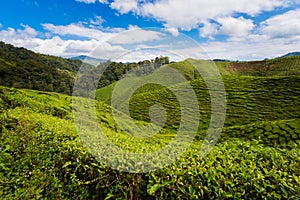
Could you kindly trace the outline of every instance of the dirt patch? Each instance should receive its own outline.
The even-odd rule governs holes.
[[[249,62],[235,62],[231,63],[227,66],[226,70],[230,72],[263,72],[268,71],[275,67],[275,64],[267,64],[266,61],[253,61]]]

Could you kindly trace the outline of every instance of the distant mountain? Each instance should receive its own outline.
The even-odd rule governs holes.
[[[213,59],[214,62],[230,62],[230,60],[226,59]]]
[[[88,56],[82,55],[79,56],[69,58],[72,60],[81,60],[83,62],[96,66],[100,63],[105,62],[108,60],[96,58]]]
[[[292,56],[300,56],[300,52],[293,52],[286,54],[280,57],[282,58]]]

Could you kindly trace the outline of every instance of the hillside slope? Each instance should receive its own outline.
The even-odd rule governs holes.
[[[11,87],[32,89],[44,91],[53,91],[67,94],[71,94],[74,80],[76,73],[83,62],[78,60],[74,61],[58,57],[39,54],[35,53],[24,48],[17,48],[11,45],[0,42],[0,85]]]
[[[283,120],[256,122],[246,125],[237,125],[225,128],[221,138],[210,154],[204,157],[200,157],[201,142],[195,141],[189,150],[175,162],[162,169],[141,174],[124,173],[113,169],[98,161],[82,143],[75,128],[71,112],[71,97],[61,94],[27,90],[22,90],[0,87],[0,120],[1,124],[0,145],[0,195],[5,199],[33,199],[37,198],[48,199],[103,199],[107,198],[118,199],[129,199],[135,197],[143,199],[153,199],[157,198],[170,199],[180,198],[185,199],[222,199],[232,197],[239,199],[288,198],[297,199],[300,189],[299,174],[299,141],[300,134],[299,119]],[[133,138],[127,134],[120,131],[115,123],[111,114],[111,108],[101,102],[97,102],[98,118],[110,140],[126,151],[142,153],[148,152],[166,146],[176,134],[168,130],[154,137],[141,139]],[[288,113],[281,118],[291,118],[295,116]],[[127,162],[117,157],[118,163]],[[243,117],[247,117],[247,113],[239,113]],[[299,107],[295,107],[293,111],[298,112]],[[88,104],[89,100],[81,99]],[[274,110],[270,115],[276,114]]]
[[[35,54],[24,49],[4,45],[8,53],[2,52],[0,59],[1,73],[1,84],[10,86],[0,86],[0,196],[4,199],[299,199],[300,195],[300,120],[300,80],[298,62],[298,57],[265,61],[236,63],[230,62],[218,62],[217,65],[223,77],[227,101],[227,113],[224,127],[220,138],[208,156],[202,150],[205,136],[210,119],[210,94],[204,81],[187,61],[169,64],[181,72],[188,81],[172,85],[170,89],[185,92],[187,83],[191,85],[198,100],[200,116],[198,132],[190,147],[172,163],[158,170],[145,173],[127,173],[116,169],[134,170],[135,165],[147,170],[151,163],[159,164],[178,152],[177,148],[186,141],[178,141],[166,156],[159,155],[143,162],[131,159],[110,149],[111,144],[97,138],[97,131],[91,127],[84,127],[83,132],[79,132],[77,128],[85,123],[90,124],[90,116],[95,112],[96,120],[91,122],[100,125],[107,139],[124,151],[143,155],[167,147],[176,136],[181,122],[181,105],[171,90],[160,85],[151,83],[137,89],[131,97],[129,104],[129,115],[133,118],[136,125],[144,126],[149,124],[151,115],[149,111],[152,105],[159,104],[167,111],[166,124],[157,134],[144,138],[131,136],[129,125],[122,130],[113,115],[114,108],[109,105],[116,78],[120,78],[126,71],[126,67],[121,63],[115,63],[112,69],[108,71],[107,76],[116,69],[122,69],[109,78],[105,84],[114,83],[97,91],[97,98],[102,101],[69,96],[64,94],[26,89],[17,89],[10,87],[28,87],[32,76],[41,90],[50,90],[51,84],[60,83],[70,84],[67,90],[58,85],[53,91],[70,93],[72,89],[71,81],[77,69],[73,62],[64,59]],[[74,116],[79,117],[80,123],[74,123]],[[127,117],[122,122],[127,123]],[[106,162],[110,158],[111,163]]]

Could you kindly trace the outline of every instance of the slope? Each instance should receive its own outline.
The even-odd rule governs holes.
[[[0,85],[11,87],[20,88],[34,89],[44,91],[53,91],[67,94],[71,94],[75,75],[82,63],[80,60],[72,61],[68,59],[64,59],[59,57],[44,55],[35,53],[24,48],[18,48],[0,41]]]
[[[33,199],[38,198],[47,199],[60,198],[95,199],[116,198],[125,199],[132,198],[151,199],[156,198],[171,199],[175,198],[188,199],[194,198],[207,199],[242,198],[298,198],[300,186],[299,178],[299,149],[296,143],[289,143],[299,131],[299,120],[282,120],[242,126],[229,127],[225,131],[230,133],[227,138],[223,138],[208,156],[200,157],[201,142],[194,142],[189,150],[175,162],[162,169],[142,174],[134,174],[121,172],[110,168],[96,159],[81,142],[73,122],[70,107],[71,97],[66,95],[28,90],[22,90],[0,87],[1,106],[0,115],[1,126],[0,143],[0,196],[6,199]],[[113,142],[128,151],[141,152],[151,151],[169,144],[170,133],[161,134],[160,142],[151,138],[136,140],[126,134],[119,132],[110,113],[111,108],[105,104],[97,102],[99,120],[108,131],[108,135]],[[264,146],[265,140],[262,141],[255,137],[265,129],[273,135],[279,137],[280,148]],[[85,103],[91,100],[77,98]],[[287,131],[282,136],[283,130]]]

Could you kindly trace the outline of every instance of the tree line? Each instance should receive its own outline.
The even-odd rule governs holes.
[[[151,60],[146,60],[138,62],[126,63],[110,61],[104,62],[95,67],[78,60],[74,60],[53,56],[40,54],[23,48],[18,48],[0,41],[0,85],[8,86],[9,87],[22,88],[53,92],[64,93],[69,95],[72,94],[74,81],[78,71],[79,75],[85,77],[80,79],[82,82],[82,87],[91,87],[86,83],[92,80],[100,80],[96,83],[98,88],[106,86],[114,82],[119,80],[128,73],[133,73],[139,76],[148,74],[163,65],[169,63],[169,58],[161,56]],[[80,67],[89,70],[79,72]],[[98,77],[100,73],[102,77]]]

